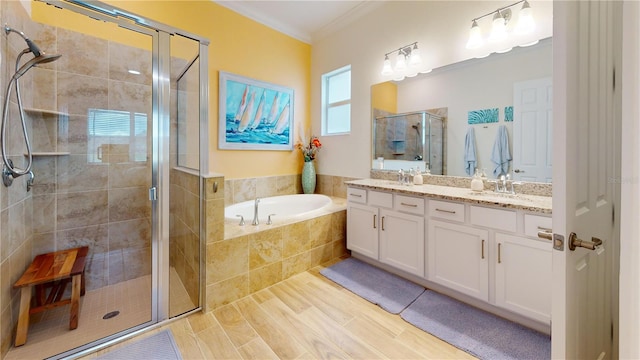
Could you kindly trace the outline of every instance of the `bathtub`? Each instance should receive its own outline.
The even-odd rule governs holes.
[[[259,220],[262,224],[266,223],[269,215],[273,214],[272,221],[280,223],[281,221],[298,217],[312,215],[313,212],[319,211],[332,204],[331,198],[325,195],[315,194],[298,194],[296,195],[287,195],[261,198],[258,206],[259,212]],[[242,215],[247,224],[251,224],[254,216],[254,200],[250,200],[225,207],[225,219],[230,220],[239,221],[238,215]]]

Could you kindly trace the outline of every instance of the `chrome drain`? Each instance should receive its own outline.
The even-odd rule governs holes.
[[[106,319],[110,319],[114,317],[115,317],[121,313],[118,311],[111,311],[104,315],[102,318],[106,320]]]

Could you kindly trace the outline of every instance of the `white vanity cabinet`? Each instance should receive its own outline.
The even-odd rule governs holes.
[[[423,276],[424,272],[424,238],[424,199],[420,197],[411,197],[383,192],[353,188],[347,188],[347,248],[356,252],[412,274]]]
[[[430,219],[428,227],[428,279],[464,294],[486,301],[489,301],[489,281],[488,244],[489,234],[487,230]]]
[[[552,250],[552,246],[549,241],[497,232],[494,237],[496,254],[495,279],[495,299],[496,305],[544,323],[550,323],[551,315]],[[537,222],[543,222],[547,224],[544,228],[551,229],[551,218],[534,216],[525,214],[525,229],[528,220],[535,217]]]
[[[347,195],[347,249],[351,250],[371,258],[378,259],[378,219],[379,211],[378,207],[367,206],[367,190],[355,188],[348,188]]]
[[[538,231],[551,231],[551,217],[534,215],[520,211],[473,205],[466,205],[462,203],[429,200],[427,279],[468,296],[492,303],[497,306],[546,324],[550,324],[551,304],[551,273],[552,243],[537,237]]]
[[[394,267],[415,275],[424,276],[425,251],[425,235],[424,202],[423,198],[410,197],[402,195],[394,194],[394,211],[382,209],[380,215],[380,236],[379,241],[380,247],[379,260]]]
[[[359,255],[366,256],[402,276],[410,274],[407,278],[448,295],[508,318],[526,322],[542,331],[549,328],[551,313],[552,242],[538,237],[538,232],[552,232],[551,215],[537,212],[535,208],[516,207],[495,197],[495,201],[476,200],[469,196],[466,188],[453,198],[451,188],[432,194],[419,187],[399,189],[395,187],[384,192],[384,185],[374,188],[347,187],[347,248]],[[528,201],[541,203],[540,209],[548,209],[547,200],[536,198]]]

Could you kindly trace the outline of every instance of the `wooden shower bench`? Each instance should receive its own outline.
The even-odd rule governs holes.
[[[21,289],[20,307],[15,342],[16,347],[25,344],[27,336],[30,315],[60,306],[70,304],[70,321],[69,326],[71,330],[76,329],[78,325],[79,297],[85,293],[84,269],[88,246],[64,250],[38,255],[20,278],[12,287]],[[62,299],[67,286],[68,282],[72,283],[70,298]],[[32,300],[32,287],[35,287],[35,295]]]

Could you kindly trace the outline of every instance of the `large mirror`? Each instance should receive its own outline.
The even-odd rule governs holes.
[[[440,170],[432,169],[433,174],[460,176],[471,176],[466,172],[465,153],[469,152],[464,140],[472,128],[475,139],[476,168],[484,169],[489,178],[495,177],[492,153],[497,140],[500,126],[506,128],[509,152],[512,158],[508,171],[516,179],[535,182],[551,182],[551,113],[552,40],[547,38],[532,46],[518,47],[507,53],[495,53],[485,58],[469,60],[435,69],[430,74],[423,74],[397,82],[391,81],[373,85],[371,89],[372,119],[373,123],[372,169],[409,168],[441,163]],[[428,152],[429,143],[427,122],[420,120],[422,113],[432,114],[442,119],[443,128],[440,152]],[[411,118],[395,123],[391,120],[402,114],[417,114]],[[394,140],[393,130],[399,130],[404,144],[396,139],[396,144],[386,142]],[[395,155],[382,152],[386,149],[399,149]],[[384,132],[379,131],[381,120],[386,122]],[[403,157],[398,156],[404,151],[407,155]],[[491,116],[478,116],[478,114],[491,114]],[[442,159],[433,158],[434,154]]]

